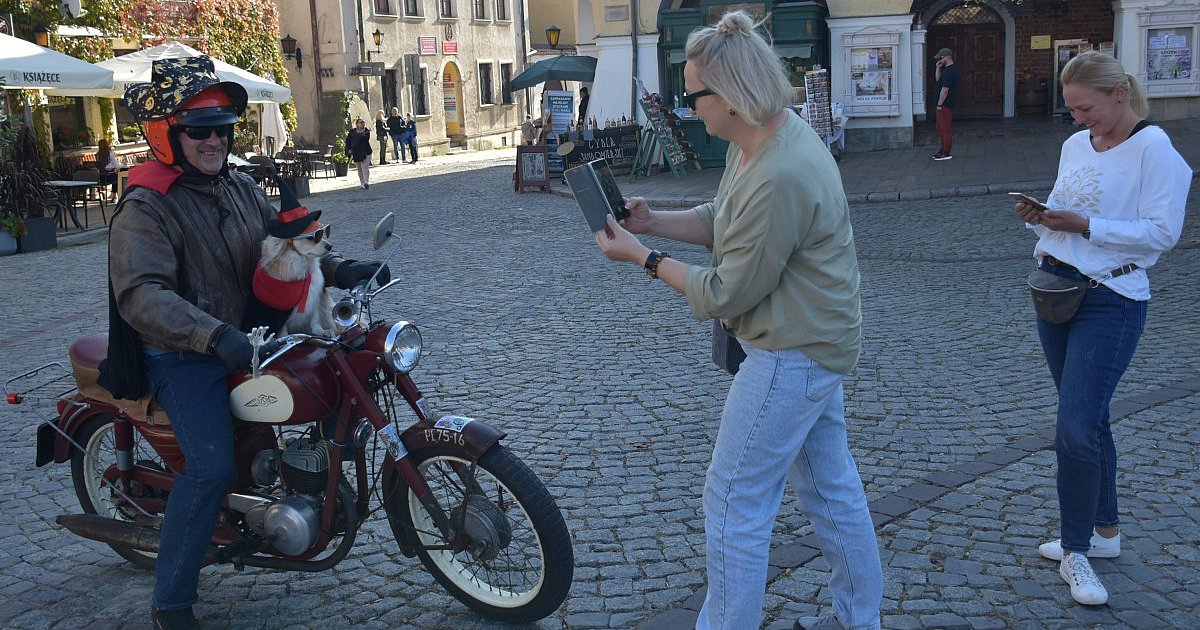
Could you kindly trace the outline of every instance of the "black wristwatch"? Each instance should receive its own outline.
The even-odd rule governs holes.
[[[646,274],[653,278],[658,278],[658,267],[662,260],[670,257],[668,253],[652,250],[645,262],[643,266]]]

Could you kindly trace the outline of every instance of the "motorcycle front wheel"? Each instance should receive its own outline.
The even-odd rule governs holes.
[[[117,464],[117,456],[113,416],[98,416],[88,420],[76,435],[76,440],[85,450],[72,449],[71,458],[72,481],[80,504],[85,513],[98,515],[122,521],[132,521],[132,508],[123,508],[105,478],[105,472]],[[119,545],[109,545],[113,550],[137,567],[150,570],[155,568],[157,554],[133,549]],[[134,461],[141,465],[163,468],[160,458],[134,429]]]
[[[449,544],[413,491],[403,483],[398,472],[389,476],[385,483],[385,505],[395,537],[418,548],[418,557],[439,583],[457,599],[484,616],[511,623],[528,623],[544,618],[558,609],[567,596],[573,577],[573,552],[569,535],[558,506],[534,473],[505,447],[496,444],[474,464],[460,452],[444,449],[424,449],[408,454],[432,490],[432,494],[460,537],[455,549],[435,549]]]

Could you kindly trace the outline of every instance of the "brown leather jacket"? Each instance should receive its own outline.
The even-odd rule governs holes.
[[[111,221],[109,245],[109,272],[117,308],[121,316],[136,330],[145,346],[170,351],[183,351],[207,354],[215,331],[223,322],[238,326],[251,286],[251,279],[269,223],[275,212],[262,189],[243,173],[231,172],[215,178],[181,176],[165,187],[136,186],[126,194]],[[158,171],[168,168],[154,162],[142,166]]]

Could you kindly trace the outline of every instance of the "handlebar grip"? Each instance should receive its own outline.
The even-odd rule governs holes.
[[[259,360],[264,360],[276,352],[283,346],[284,342],[278,339],[272,339],[261,346],[259,350]]]

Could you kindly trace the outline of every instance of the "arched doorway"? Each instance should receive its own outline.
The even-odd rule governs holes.
[[[463,109],[463,99],[461,74],[455,62],[448,62],[442,72],[443,104],[446,135],[449,139],[452,146],[463,146],[465,137]]]
[[[956,4],[936,16],[928,27],[927,48],[930,65],[934,53],[943,47],[954,51],[956,64],[959,68],[960,82],[955,118],[1001,118],[1004,114],[1004,95],[1005,25],[1000,16],[991,8],[978,4]],[[926,115],[932,120],[936,103],[934,71],[926,72],[926,94],[931,95]]]

